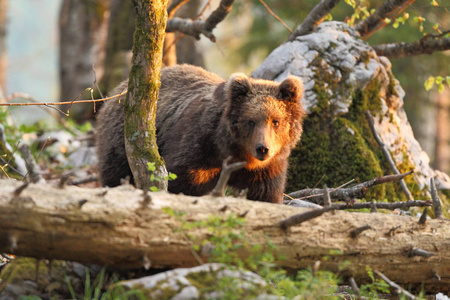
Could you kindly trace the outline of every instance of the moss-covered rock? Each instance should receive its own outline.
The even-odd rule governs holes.
[[[335,187],[354,178],[358,183],[382,175],[393,174],[372,133],[365,116],[365,111],[369,110],[374,117],[375,127],[383,142],[391,154],[400,172],[415,171],[414,176],[406,177],[406,182],[415,198],[422,199],[428,194],[429,177],[435,177],[438,189],[450,188],[450,177],[429,167],[429,159],[415,139],[403,108],[404,92],[392,73],[389,60],[384,57],[378,57],[371,47],[361,39],[355,30],[340,22],[324,22],[318,26],[314,33],[297,37],[294,41],[286,43],[275,49],[261,65],[252,73],[253,77],[280,81],[290,75],[296,75],[302,78],[304,85],[304,97],[302,101],[309,115],[304,122],[304,131],[301,141],[291,155],[287,186],[286,192],[313,186],[324,176],[320,185],[325,183],[330,187]],[[396,182],[371,189],[365,197],[369,199],[394,201],[406,198]]]

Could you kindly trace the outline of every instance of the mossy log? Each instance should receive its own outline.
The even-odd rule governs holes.
[[[29,185],[21,191],[16,190],[24,183],[12,180],[1,180],[0,185],[0,251],[30,257],[67,260],[126,268],[148,267],[163,268],[191,267],[199,264],[199,257],[204,261],[208,261],[207,252],[201,250],[196,256],[193,248],[192,235],[199,241],[206,239],[209,234],[205,228],[181,229],[182,223],[179,218],[169,215],[167,209],[184,213],[183,218],[190,222],[206,220],[212,216],[245,215],[244,231],[250,244],[266,244],[268,238],[285,258],[277,263],[281,266],[294,270],[313,266],[317,260],[322,260],[321,268],[334,271],[340,270],[344,264],[349,266],[339,274],[356,277],[359,282],[367,281],[366,265],[380,271],[394,281],[406,287],[419,287],[423,283],[427,291],[448,291],[450,286],[450,221],[440,219],[428,220],[425,225],[419,225],[418,218],[377,213],[361,213],[341,211],[327,212],[322,216],[291,227],[286,230],[281,229],[280,222],[307,209],[222,197],[191,197],[163,192],[150,193],[145,197],[143,191],[127,186],[110,189],[89,189],[70,186],[60,189],[47,185]],[[353,238],[350,232],[367,225],[371,227]],[[429,257],[419,256],[418,248],[435,254]]]

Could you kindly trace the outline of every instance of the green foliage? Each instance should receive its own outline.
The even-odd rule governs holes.
[[[426,90],[429,91],[434,85],[435,83],[438,88],[439,93],[442,93],[444,89],[444,83],[446,83],[450,88],[450,76],[446,76],[445,78],[441,76],[435,76],[437,77],[431,76],[425,81],[424,85]]]
[[[388,294],[390,293],[389,286],[385,281],[381,279],[377,279],[374,277],[372,269],[370,267],[366,267],[366,271],[372,281],[372,283],[363,285],[360,286],[360,295],[363,296],[367,297],[370,299],[379,299],[378,294],[379,292],[383,293]]]
[[[185,213],[166,208],[165,212],[181,221],[182,225],[180,229],[183,233],[192,228],[201,228],[207,231],[208,239],[200,240],[193,236],[189,236],[195,243],[193,250],[199,252],[202,246],[211,249],[209,261],[221,263],[243,270],[250,270],[262,276],[268,284],[265,288],[259,288],[255,290],[243,290],[240,286],[239,279],[226,277],[214,281],[199,288],[201,292],[219,291],[223,293],[223,299],[245,299],[250,296],[249,293],[254,293],[253,297],[258,294],[265,293],[288,297],[293,297],[299,295],[306,299],[313,297],[315,299],[338,299],[330,295],[336,291],[338,279],[335,274],[325,271],[319,271],[314,274],[311,269],[299,271],[295,276],[291,276],[284,270],[276,266],[275,262],[283,258],[277,252],[277,248],[267,236],[261,238],[266,241],[261,244],[250,244],[244,230],[245,219],[232,214],[225,216],[214,216],[202,221],[187,221]],[[205,275],[202,275],[202,281],[204,281]]]
[[[170,173],[166,176],[165,176],[162,178],[155,175],[156,168],[156,164],[153,162],[148,162],[147,165],[148,171],[150,171],[152,173],[150,177],[150,180],[153,182],[158,182],[174,180],[177,178],[177,175],[173,173],[169,172]],[[159,191],[159,188],[155,186],[151,186],[150,189],[150,190],[154,192]]]

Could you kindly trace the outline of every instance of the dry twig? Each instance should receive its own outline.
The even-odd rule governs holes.
[[[277,15],[276,15],[264,1],[265,0],[259,0],[260,2],[266,9],[269,13],[270,14],[277,20],[291,33],[294,31]]]
[[[407,200],[409,201],[391,202],[393,203],[383,202],[368,202],[354,203],[352,206],[346,203],[342,204],[333,204],[332,206],[339,210],[350,209],[367,209],[371,208],[375,204],[377,208],[382,209],[387,209],[391,210],[400,209],[404,209],[412,207],[425,207],[433,205],[430,200],[422,201],[424,200]]]
[[[396,290],[397,294],[402,294],[409,298],[410,299],[417,299],[416,297],[404,289],[384,275],[384,274],[377,270],[374,270],[374,272],[390,285],[390,286]]]
[[[436,219],[444,219],[444,215],[443,214],[441,205],[441,201],[437,194],[435,182],[433,176],[430,180],[430,184],[431,194],[433,204],[434,214]]]

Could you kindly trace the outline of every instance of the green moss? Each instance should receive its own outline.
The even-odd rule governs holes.
[[[186,277],[192,285],[196,287],[200,294],[201,294],[214,291],[216,287],[217,281],[217,272],[212,272],[200,271],[202,272],[197,272],[188,274]]]
[[[0,274],[0,280],[3,284],[0,284],[0,293],[10,284],[22,284],[24,280],[30,280],[38,284],[37,290],[42,290],[51,283],[60,279],[63,280],[64,276],[65,268],[64,269],[65,262],[61,261],[52,261],[52,274],[50,274],[47,263],[42,260],[38,261],[37,259],[24,257],[20,257],[13,260],[6,265]],[[60,285],[66,285],[62,281]],[[37,265],[39,265],[38,270],[36,270]]]
[[[314,91],[317,97],[318,104],[305,120],[303,136],[297,147],[292,151],[286,191],[289,192],[314,186],[324,176],[321,186],[325,183],[330,187],[336,187],[353,178],[358,182],[366,181],[376,177],[392,173],[387,162],[372,133],[364,112],[368,110],[374,115],[380,115],[382,102],[379,96],[381,85],[377,80],[373,80],[362,90],[356,89],[352,95],[352,101],[347,114],[333,117],[333,107],[329,106],[330,91],[334,92],[334,97],[338,97],[342,90],[342,86],[334,80],[322,62],[318,61],[313,64],[316,71]],[[367,200],[387,200],[391,201],[406,200],[397,183],[388,183],[371,188],[366,195]],[[424,196],[424,192],[420,190],[411,175],[405,179],[414,197]],[[400,172],[406,172],[412,169],[405,152],[405,158],[403,163],[399,166]],[[391,83],[388,93],[393,94],[395,85]],[[349,92],[353,87],[346,87]],[[390,78],[392,83],[395,78]]]

